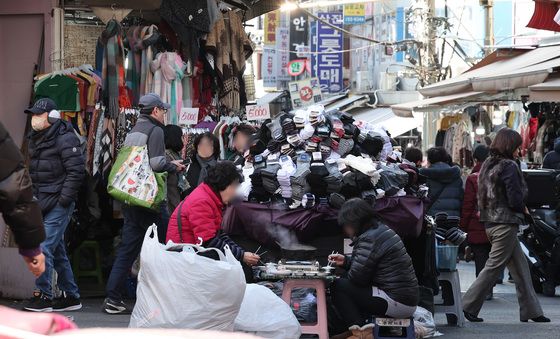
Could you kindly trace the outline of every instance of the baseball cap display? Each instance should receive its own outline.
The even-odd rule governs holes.
[[[171,108],[171,105],[167,103],[164,103],[160,97],[160,96],[154,93],[149,93],[147,94],[142,96],[139,100],[139,107],[142,108],[153,108],[157,107],[167,109]]]
[[[41,114],[43,113],[58,109],[56,104],[52,99],[48,98],[40,98],[42,99],[38,99],[32,107],[25,110],[24,112],[27,114]]]

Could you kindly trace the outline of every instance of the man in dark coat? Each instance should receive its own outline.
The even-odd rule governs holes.
[[[554,150],[547,153],[544,158],[543,163],[543,168],[546,169],[556,169],[554,170],[560,169],[560,138],[556,138],[554,142]]]
[[[46,259],[46,270],[36,281],[36,290],[34,296],[24,308],[27,310],[41,312],[78,310],[82,308],[78,287],[75,283],[70,263],[67,255],[63,236],[72,214],[85,171],[85,165],[80,146],[80,142],[71,124],[65,121],[61,120],[54,101],[48,98],[41,98],[32,107],[24,112],[31,115],[31,125],[33,130],[29,136],[30,174],[33,184],[33,192],[43,213],[43,220],[45,228],[46,238],[41,247]],[[58,273],[58,285],[63,292],[63,297],[53,302],[53,290],[52,286],[53,268]]]
[[[45,271],[45,258],[41,251],[40,244],[46,238],[40,209],[33,197],[31,181],[20,152],[2,123],[0,123],[0,162],[3,166],[0,166],[0,210],[6,223],[10,228],[15,236],[15,240],[19,247],[19,252],[23,257],[30,271],[36,276],[40,276]]]
[[[455,166],[450,166],[448,163],[449,157],[446,151],[443,147],[436,147],[428,150],[427,155],[429,167],[420,169],[419,173],[427,178],[427,184],[429,188],[429,195],[432,205],[428,211],[428,215],[434,215],[440,212],[445,212],[450,216],[459,217],[461,213],[462,202],[463,198],[463,182],[461,176],[461,171],[459,167]]]

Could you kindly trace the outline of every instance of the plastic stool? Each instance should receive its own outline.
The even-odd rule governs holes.
[[[91,277],[96,278],[98,284],[103,286],[103,277],[101,267],[100,251],[98,243],[95,241],[85,241],[73,252],[73,271],[76,281],[83,277]],[[93,250],[95,261],[95,265],[94,269],[90,270],[83,270],[80,268],[81,254],[83,250],[89,250]]]
[[[438,304],[434,305],[435,313],[445,313],[447,318],[448,325],[455,325],[459,327],[464,327],[465,322],[464,317],[462,304],[460,282],[458,271],[454,270],[455,271],[441,271],[438,280],[442,289],[441,293],[444,294],[444,289],[447,290],[451,288],[453,303],[452,305]]]
[[[291,298],[292,290],[296,288],[310,288],[315,289],[317,296],[317,324],[301,324],[302,334],[315,334],[319,336],[319,339],[329,339],[327,316],[327,306],[325,290],[325,282],[321,279],[286,279],[283,286],[282,299],[289,305],[291,305]]]
[[[412,317],[405,319],[381,318],[376,318],[374,322],[375,326],[373,330],[373,338],[378,339],[387,339],[398,338],[415,339],[415,333],[414,320]],[[401,333],[389,334],[385,333],[381,328],[396,328],[394,329],[402,328],[405,333],[403,335],[402,331],[396,331]]]

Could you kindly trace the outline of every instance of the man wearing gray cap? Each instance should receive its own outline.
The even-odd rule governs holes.
[[[106,286],[107,296],[103,305],[103,311],[110,314],[116,314],[131,313],[129,309],[122,299],[122,293],[127,278],[134,261],[139,255],[146,230],[151,225],[155,223],[158,227],[159,239],[165,239],[169,217],[167,209],[167,202],[163,202],[158,212],[135,206],[123,206],[122,211],[124,219],[122,233],[122,240]],[[170,105],[163,102],[159,96],[150,92],[139,99],[140,115],[136,124],[125,139],[124,146],[147,146],[150,165],[153,171],[159,173],[163,172],[174,173],[186,169],[180,160],[170,162],[166,160],[163,128],[165,115]]]

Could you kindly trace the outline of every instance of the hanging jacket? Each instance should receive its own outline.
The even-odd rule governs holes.
[[[175,243],[198,244],[202,241],[202,246],[222,249],[227,244],[236,258],[241,261],[243,259],[244,251],[230,239],[225,234],[221,233],[222,211],[224,206],[219,195],[212,190],[206,183],[202,183],[177,207],[171,216],[168,226],[167,237],[166,241],[172,240]],[[179,233],[178,217],[180,208],[181,212],[181,217],[182,239]]]
[[[471,173],[467,178],[465,186],[465,190],[461,218],[461,227],[467,234],[467,239],[469,244],[485,244],[489,243],[486,233],[486,228],[480,221],[480,216],[478,212],[478,202],[477,197],[479,172],[481,168],[481,164],[479,162],[473,169]]]
[[[560,169],[560,138],[557,138],[554,143],[554,150],[547,153],[544,158],[542,167],[545,169]]]
[[[376,227],[369,228],[352,243],[353,249],[351,256],[346,256],[344,266],[348,273],[348,279],[359,286],[373,286],[382,290],[394,300],[409,306],[417,306],[419,301],[418,283],[411,259],[407,252],[405,247],[399,236],[392,230],[385,225],[380,224]]]
[[[433,164],[428,168],[423,168],[419,170],[421,175],[427,177],[427,184],[429,188],[429,198],[433,202],[427,214],[432,216],[440,212],[444,212],[451,216],[460,216],[463,197],[463,182],[461,176],[461,171],[459,167],[455,166],[452,167],[440,161],[439,163]]]
[[[32,185],[28,172],[24,165],[23,159],[17,147],[0,121],[0,162],[3,166],[0,166],[0,212],[14,234],[16,243],[18,244],[21,254],[28,257],[32,257],[41,253],[40,244],[45,238],[45,233],[40,209],[37,203],[33,198]]]
[[[47,213],[59,203],[65,208],[77,199],[78,193],[85,174],[85,162],[81,151],[80,142],[70,123],[58,119],[52,126],[45,130],[38,132],[32,132],[30,136],[29,151],[30,157],[29,170],[33,185],[33,193],[38,200],[43,214]]]

